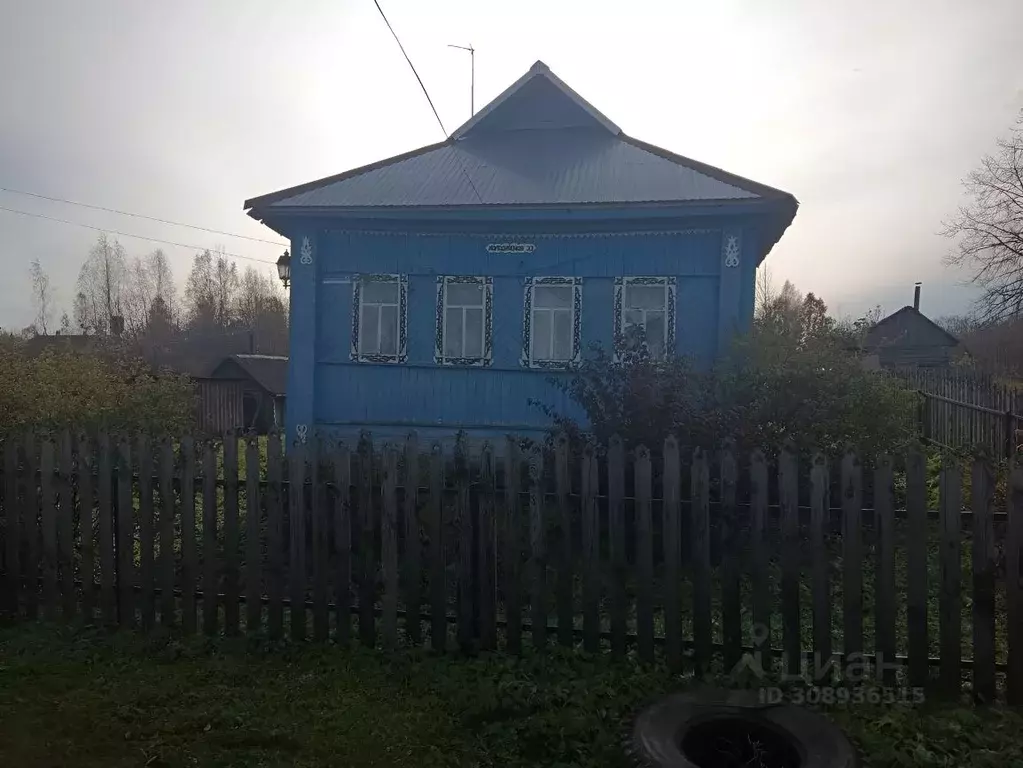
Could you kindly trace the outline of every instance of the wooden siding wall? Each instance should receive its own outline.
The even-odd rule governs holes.
[[[243,395],[245,388],[244,382],[225,380],[201,380],[196,382],[197,400],[197,423],[200,431],[204,434],[221,434],[229,430],[243,427]]]

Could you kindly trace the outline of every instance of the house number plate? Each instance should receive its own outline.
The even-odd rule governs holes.
[[[486,246],[487,253],[531,253],[535,251],[535,244],[527,243],[491,243]]]

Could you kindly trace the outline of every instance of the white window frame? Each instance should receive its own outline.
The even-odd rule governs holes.
[[[408,286],[407,275],[397,274],[361,274],[353,276],[351,359],[358,362],[381,363],[403,363],[407,361],[407,328]],[[398,312],[397,347],[396,354],[362,353],[361,348],[361,335],[360,331],[362,300],[362,290],[366,283],[385,282],[397,284],[398,290]]]
[[[520,361],[522,367],[548,369],[562,369],[578,365],[581,361],[582,291],[582,278],[561,276],[542,276],[538,277],[525,277],[524,282],[523,311],[523,343]],[[537,360],[532,357],[532,322],[534,289],[539,286],[572,287],[572,305],[571,309],[572,323],[571,338],[572,354],[569,360]]]
[[[624,303],[625,289],[628,285],[647,286],[663,286],[665,293],[665,327],[663,343],[666,358],[675,352],[676,294],[676,278],[672,276],[630,276],[615,278],[614,313],[614,339],[615,345],[614,356],[616,360],[620,359],[619,348],[624,339],[625,316],[626,308]]]
[[[446,275],[437,277],[436,331],[435,336],[435,362],[440,365],[465,366],[489,366],[492,361],[493,335],[493,282],[491,277],[479,276],[454,276]],[[482,355],[477,357],[447,357],[444,353],[444,343],[447,331],[447,285],[470,284],[483,286]]]

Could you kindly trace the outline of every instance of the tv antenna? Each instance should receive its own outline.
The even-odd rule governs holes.
[[[474,55],[475,51],[471,44],[469,46],[453,45],[449,44],[448,47],[462,50],[470,53],[471,63],[471,79],[470,102],[470,117],[474,116]]]

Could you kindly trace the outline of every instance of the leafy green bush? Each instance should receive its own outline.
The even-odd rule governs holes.
[[[194,405],[192,385],[186,377],[155,372],[141,361],[65,351],[45,351],[37,356],[28,355],[20,344],[13,342],[0,343],[0,433],[22,432],[27,429],[94,428],[103,427],[111,430],[150,431],[154,433],[180,433],[190,428],[194,421]]]
[[[916,437],[915,396],[895,381],[864,370],[856,356],[846,350],[838,333],[793,343],[788,336],[763,329],[738,344],[733,352],[710,370],[699,370],[684,358],[652,359],[643,345],[619,346],[615,357],[598,347],[570,379],[553,380],[586,415],[585,423],[543,404],[537,404],[555,421],[555,428],[578,438],[587,434],[603,445],[614,434],[621,436],[628,449],[642,443],[654,449],[671,433],[685,446],[716,447],[725,437],[734,439],[741,451],[759,447],[770,450],[789,440],[799,449],[818,449],[834,452],[851,443],[874,453],[895,450]]]

